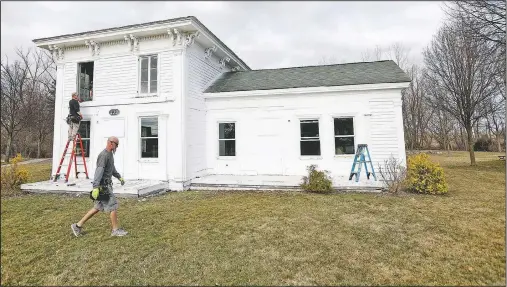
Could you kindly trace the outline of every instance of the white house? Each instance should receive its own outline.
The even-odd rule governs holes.
[[[368,144],[375,166],[390,156],[405,160],[405,153],[401,103],[401,90],[410,84],[407,76],[393,61],[384,61],[275,69],[251,70],[240,58],[193,16],[32,40],[38,47],[52,51],[57,61],[57,71],[53,159],[53,175],[58,166],[67,138],[67,125],[64,120],[68,113],[68,105],[72,92],[80,92],[81,110],[84,116],[80,131],[84,141],[89,172],[92,178],[97,156],[105,147],[107,137],[113,135],[119,137],[120,145],[115,157],[116,167],[126,180],[155,180],[166,182],[171,190],[183,190],[194,184],[215,176],[215,182],[236,177],[240,186],[242,178],[269,176],[300,178],[306,174],[306,167],[311,164],[330,171],[333,177],[348,179],[357,144]]]

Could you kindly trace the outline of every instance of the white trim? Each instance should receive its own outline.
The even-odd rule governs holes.
[[[333,144],[333,153],[335,158],[341,158],[355,156],[355,152],[357,151],[357,144],[358,146],[356,139],[357,135],[356,124],[356,116],[349,116],[345,115],[346,113],[341,114],[343,115],[337,116],[332,116],[331,121],[332,119],[332,124]],[[335,124],[334,119],[335,119],[339,118],[352,118],[353,122],[353,135],[344,135],[336,136],[334,133]],[[338,137],[343,138],[347,138],[352,137],[354,141],[354,153],[350,154],[336,154],[336,144],[335,139]]]
[[[158,163],[160,158],[160,132],[159,133],[158,131],[157,137],[142,137],[141,122],[143,118],[156,118],[157,120],[157,129],[160,131],[160,117],[159,115],[154,113],[148,114],[143,114],[139,113],[138,115],[137,113],[138,123],[138,160],[139,162],[148,163]],[[153,158],[151,157],[143,158],[142,155],[141,143],[143,138],[156,138],[158,139],[158,143],[157,147],[158,149],[157,153],[157,157]]]
[[[237,146],[238,148],[237,141],[236,133],[237,131],[237,122],[234,120],[229,120],[231,121],[225,120],[217,120],[216,125],[216,133],[217,137],[216,142],[218,143],[216,147],[216,158],[219,159],[225,159],[232,160],[236,159],[238,155],[238,151]],[[235,155],[233,156],[220,156],[220,141],[223,140],[221,141],[228,140],[234,140],[235,142]],[[220,139],[220,127],[219,129],[220,124],[231,124],[229,123],[234,123],[234,129],[235,135],[234,139],[224,139]]]
[[[404,82],[400,83],[388,83],[376,84],[354,85],[341,86],[325,87],[308,87],[302,88],[280,89],[263,90],[243,91],[228,92],[216,93],[203,93],[203,97],[206,99],[225,98],[252,96],[268,96],[279,95],[298,94],[321,93],[343,92],[354,91],[383,90],[381,89],[401,89],[405,88],[409,86],[410,82]]]
[[[321,126],[320,121],[321,123],[321,119],[320,117],[316,117],[310,118],[307,116],[303,117],[298,118],[298,124],[299,130],[298,128],[299,134],[298,132],[299,140],[298,139],[299,147],[299,155],[300,159],[321,159],[322,157],[322,153]],[[304,139],[311,139],[309,140],[303,140],[303,137],[301,135],[301,123],[304,121],[312,121],[312,120],[317,122],[318,126],[318,137],[305,137]],[[312,142],[318,141],[319,143],[319,148],[320,154],[318,155],[302,155],[301,152],[301,142],[304,141],[314,141]]]
[[[101,39],[110,37],[113,38],[107,41],[114,41],[115,37],[120,37],[117,39],[122,40],[125,34],[135,34],[141,32],[147,32],[159,30],[163,30],[160,34],[165,34],[167,29],[171,28],[185,27],[183,26],[193,25],[192,20],[185,20],[180,23],[172,23],[152,24],[155,26],[149,27],[144,27],[120,29],[116,31],[111,31],[101,32],[93,31],[85,35],[75,36],[70,36],[62,38],[50,40],[33,42],[39,47],[49,45],[55,45],[83,41],[92,38],[96,41],[98,41]]]
[[[160,58],[160,54],[158,53],[151,53],[143,52],[137,56],[138,64],[138,78],[137,97],[143,98],[148,97],[158,97],[160,94],[159,89],[160,91],[160,62],[161,64]],[[156,57],[155,56],[157,57],[157,92],[155,93],[142,93],[141,90],[141,64],[142,58],[148,58],[148,91],[150,91],[151,83],[150,84],[151,72],[151,63],[152,57]]]

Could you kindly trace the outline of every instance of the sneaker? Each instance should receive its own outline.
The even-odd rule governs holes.
[[[82,227],[78,227],[76,223],[75,223],[71,225],[71,229],[74,235],[77,237],[80,235],[81,235],[82,231]]]
[[[112,231],[111,236],[124,236],[128,234],[128,232],[121,228],[119,228],[117,229]]]

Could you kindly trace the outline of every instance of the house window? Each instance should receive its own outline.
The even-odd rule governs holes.
[[[93,99],[93,88],[94,66],[94,62],[85,62],[78,64],[78,76],[77,83],[78,87],[77,90],[79,95],[79,99],[81,102],[90,101]]]
[[[236,154],[235,127],[235,123],[219,123],[219,156],[235,156]]]
[[[317,118],[313,120],[300,120],[300,128],[301,136],[300,145],[301,155],[304,156],[321,155],[320,145],[319,130],[319,122]]]
[[[141,158],[158,158],[158,117],[147,117],[145,118],[141,118],[141,139],[140,144],[141,142]]]
[[[88,158],[90,153],[90,121],[81,121],[80,126],[78,130],[78,132],[80,135],[82,140],[84,153],[86,158]],[[78,143],[76,148],[77,156],[81,156],[81,149],[79,144]]]
[[[355,154],[355,142],[354,127],[353,118],[335,118],[334,121],[335,150],[335,155],[348,154]]]
[[[151,55],[147,56],[140,56],[140,95],[151,95],[157,93],[158,67],[158,55]]]

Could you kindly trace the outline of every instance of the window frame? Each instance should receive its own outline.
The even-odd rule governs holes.
[[[357,152],[356,131],[356,127],[355,123],[356,121],[356,117],[351,115],[350,116],[344,115],[342,116],[333,116],[332,119],[332,124],[333,144],[334,156],[337,157],[348,157],[355,156],[356,150]],[[341,138],[351,137],[353,138],[354,146],[354,153],[350,154],[336,154],[336,144],[335,139],[338,137],[343,137]],[[337,136],[335,134],[335,119],[352,119],[353,129],[353,135],[349,135]]]
[[[322,150],[321,139],[320,135],[321,135],[320,129],[321,129],[320,121],[320,117],[306,117],[304,118],[300,118],[298,119],[299,131],[299,156],[302,158],[322,158]],[[304,141],[318,141],[319,143],[319,154],[317,155],[302,155],[301,142],[303,142]],[[304,122],[316,122],[318,126],[318,137],[302,137],[301,132],[302,132],[301,125]],[[316,140],[310,140],[312,139],[318,139]]]
[[[91,132],[92,121],[90,120],[86,120],[82,119],[80,123],[80,129],[83,124],[83,122],[89,122],[90,132],[89,130],[89,135],[90,137],[86,138],[82,137],[82,136],[80,133],[81,139],[83,142],[83,147],[85,146],[84,143],[85,139],[89,141],[88,146],[88,156],[86,156],[86,151],[85,154],[85,159],[89,159],[91,154]],[[80,157],[82,153],[78,153],[77,156]],[[79,145],[79,143],[77,143],[77,147],[75,148],[80,148]],[[78,132],[79,134],[79,129]]]
[[[158,53],[149,53],[147,54],[142,54],[138,55],[138,70],[137,68],[138,76],[138,92],[137,90],[138,97],[149,97],[156,96],[159,94],[160,86],[160,54]],[[151,63],[152,57],[156,57],[155,56],[157,57],[157,92],[153,93],[151,93],[151,84],[150,86],[151,78],[151,72],[150,74],[151,67]],[[142,76],[142,59],[144,58],[148,58],[148,93],[142,93],[142,86],[141,82]]]
[[[217,158],[222,159],[233,159],[237,158],[238,154],[237,143],[237,133],[236,135],[237,130],[237,126],[238,126],[236,121],[228,120],[223,120],[221,121],[217,121],[217,135],[218,143],[216,151],[217,149]],[[221,156],[220,153],[220,141],[235,141],[235,152],[234,156]],[[234,139],[220,139],[220,124],[234,124]]]
[[[145,116],[139,116],[138,121],[138,143],[139,153],[138,151],[139,160],[145,162],[158,162],[158,161],[160,157],[160,145],[161,144],[157,144],[157,157],[143,157],[142,154],[142,145],[143,139],[152,139],[156,138],[158,141],[158,143],[160,143],[160,133],[158,133],[156,137],[143,137],[142,134],[142,119],[153,119],[151,118],[157,119],[157,129],[160,129],[160,117],[157,115],[147,115]]]

